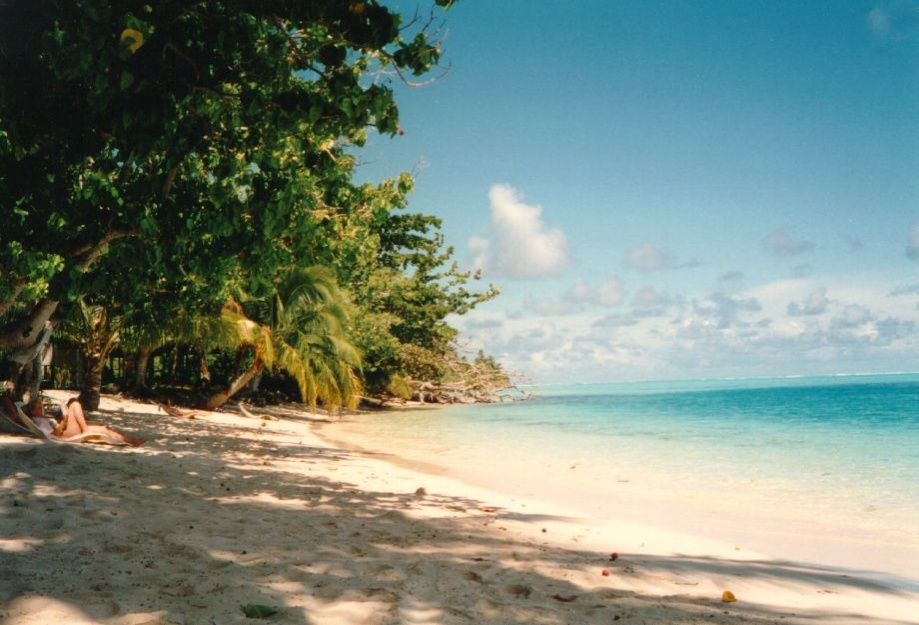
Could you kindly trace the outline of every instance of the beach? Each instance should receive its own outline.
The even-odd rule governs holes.
[[[91,419],[151,439],[141,448],[53,443],[18,436],[0,436],[0,579],[0,623],[14,625],[57,623],[128,625],[268,623],[303,624],[404,623],[564,624],[583,623],[918,623],[919,592],[908,583],[892,584],[852,569],[774,557],[731,542],[698,536],[686,520],[671,514],[655,523],[588,514],[563,502],[511,494],[497,482],[516,480],[507,463],[491,488],[461,480],[438,457],[404,459],[388,441],[338,440],[345,432],[330,418],[289,408],[249,409],[252,416],[228,411],[170,417],[155,406],[107,396]],[[277,612],[258,620],[244,612],[245,606],[266,606]]]

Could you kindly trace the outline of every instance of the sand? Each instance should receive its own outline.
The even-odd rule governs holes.
[[[152,406],[104,396],[100,411],[89,418],[152,440],[141,448],[47,442],[0,434],[0,624],[231,625],[236,623],[331,624],[424,624],[737,623],[766,624],[919,623],[919,592],[910,584],[890,585],[847,571],[785,561],[681,533],[677,522],[668,528],[586,517],[554,504],[512,497],[386,460],[389,455],[332,444],[317,436],[313,426],[325,417],[288,410],[273,410],[274,418],[255,418],[233,413],[199,413],[193,418],[170,416]],[[251,603],[279,610],[264,619],[248,618],[242,608]],[[723,603],[723,592],[730,591],[738,601]]]

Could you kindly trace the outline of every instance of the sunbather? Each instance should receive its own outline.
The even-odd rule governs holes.
[[[81,405],[76,397],[67,402],[60,421],[45,412],[41,399],[36,399],[20,408],[12,402],[7,394],[0,397],[0,403],[12,422],[35,435],[44,435],[47,439],[72,442],[104,442],[112,444],[122,444],[137,446],[144,444],[147,440],[129,436],[107,426],[88,424]]]
[[[97,435],[107,441],[119,439],[128,445],[137,447],[145,443],[147,439],[132,437],[107,426],[88,424],[81,404],[77,398],[71,398],[67,403],[61,420],[53,432],[54,437],[65,440],[81,435]],[[42,403],[38,401],[31,404],[36,407],[40,414],[32,416],[43,416]]]

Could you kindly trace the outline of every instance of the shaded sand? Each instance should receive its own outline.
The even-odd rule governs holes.
[[[323,442],[309,430],[316,417],[278,410],[279,420],[206,412],[192,419],[169,416],[151,406],[106,398],[94,420],[152,440],[142,448],[63,444],[0,435],[0,624],[33,625],[54,623],[132,625],[268,623],[298,624],[418,624],[739,623],[766,624],[919,623],[919,594],[841,572],[735,552],[732,547],[639,525],[602,523],[573,516],[571,511],[471,487],[460,482],[389,463],[373,453],[350,451]],[[247,619],[240,606],[251,603],[275,606],[280,612],[263,620]],[[737,596],[737,603],[721,603],[725,589]]]

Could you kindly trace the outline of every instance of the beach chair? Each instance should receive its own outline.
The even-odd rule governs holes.
[[[5,394],[0,401],[3,407],[2,414],[17,430],[47,441],[76,443],[87,442],[101,442],[118,445],[126,444],[123,439],[97,432],[89,433],[83,433],[67,438],[56,436],[52,432],[42,428],[14,402]]]

